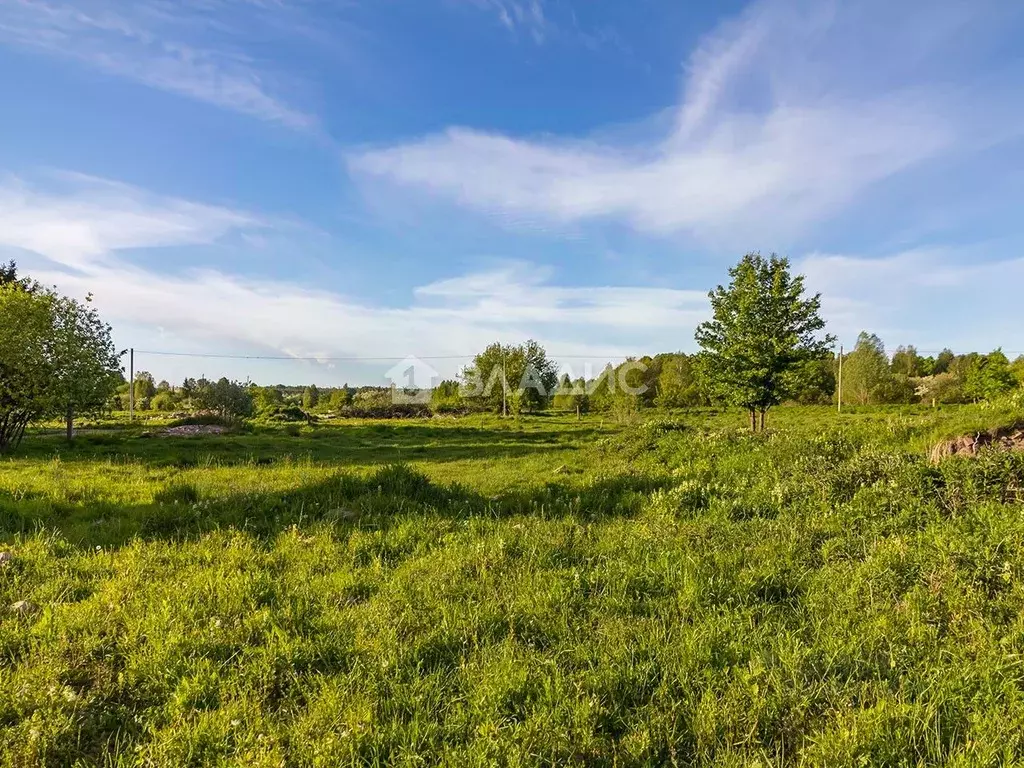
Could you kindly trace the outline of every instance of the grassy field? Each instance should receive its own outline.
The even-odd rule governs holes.
[[[337,423],[193,439],[146,436],[147,427],[90,429],[69,448],[54,434],[30,434],[16,457],[0,460],[0,549],[12,555],[0,568],[0,763],[19,765],[880,765],[1001,765],[1024,762],[1024,453],[996,453],[929,464],[927,450],[937,439],[1024,416],[1006,409],[973,407],[935,411],[911,408],[834,414],[830,409],[777,409],[768,436],[746,435],[739,412],[652,416],[627,426],[597,416]]]

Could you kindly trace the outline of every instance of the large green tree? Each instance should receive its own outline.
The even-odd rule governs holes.
[[[308,412],[318,407],[320,400],[320,393],[316,385],[310,385],[304,389],[302,396],[302,405]]]
[[[1010,367],[1011,372],[1013,375],[1018,387],[1024,387],[1024,355],[1019,355],[1013,362]]]
[[[890,364],[890,369],[893,374],[900,375],[907,377],[918,377],[922,376],[926,373],[924,357],[922,359],[913,345],[907,347],[899,346],[893,355]]]
[[[215,412],[223,418],[236,417],[247,417],[252,415],[254,406],[250,385],[246,383],[236,382],[223,377],[215,382],[202,378],[192,383],[190,388],[194,388],[191,397],[194,405],[203,410]]]
[[[683,408],[702,405],[705,399],[701,388],[697,367],[693,358],[682,353],[664,355],[656,383],[655,405],[665,408]]]
[[[66,421],[68,438],[73,437],[73,423],[76,415],[104,407],[121,381],[120,355],[114,350],[109,326],[102,322],[88,298],[84,304],[25,281],[9,280],[0,285],[0,452],[16,447],[31,420],[45,416],[62,416]]]
[[[136,407],[146,410],[149,405],[149,400],[157,393],[154,375],[147,371],[136,371],[133,384],[134,399]]]
[[[808,361],[828,357],[834,339],[819,335],[826,325],[820,314],[820,294],[805,296],[803,275],[791,276],[789,260],[772,254],[768,259],[751,252],[729,271],[731,281],[728,287],[719,286],[709,294],[714,317],[697,327],[696,339],[702,348],[699,366],[710,387],[725,400],[748,410],[752,430],[763,429],[767,410],[791,396],[800,370]]]
[[[545,407],[558,384],[557,370],[553,361],[549,360],[543,347],[533,339],[519,345],[493,343],[475,357],[472,364],[463,371],[464,393],[466,397],[477,399],[489,409],[496,412],[515,413],[540,410]]]
[[[1012,390],[1017,384],[1008,359],[1000,348],[986,355],[973,355],[964,372],[963,389],[965,396],[969,399],[977,401],[994,399]]]
[[[47,411],[47,391],[51,370],[50,344],[52,323],[52,295],[22,290],[13,280],[0,285],[0,453],[4,453],[18,445],[29,422]]]
[[[843,403],[850,402],[855,404],[864,405],[875,402],[891,376],[890,365],[882,340],[876,335],[861,331],[854,350],[846,355],[843,364],[842,385]]]
[[[935,359],[931,367],[930,374],[937,375],[945,373],[949,371],[950,366],[956,357],[950,349],[946,348],[941,351]]]
[[[102,321],[92,302],[92,296],[87,296],[84,304],[66,297],[56,297],[53,302],[52,348],[53,369],[48,389],[52,401],[51,410],[65,418],[67,440],[73,439],[73,428],[75,416],[104,408],[122,380],[121,358],[124,353],[116,351],[111,336],[111,327]]]

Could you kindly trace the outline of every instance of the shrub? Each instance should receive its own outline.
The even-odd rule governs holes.
[[[205,426],[220,426],[231,429],[238,429],[244,427],[244,420],[238,417],[229,416],[225,416],[215,413],[204,412],[187,416],[176,420],[170,423],[170,427],[198,425]]]
[[[173,396],[168,392],[160,392],[153,397],[150,403],[152,409],[157,411],[166,412],[174,411],[175,404]]]
[[[260,418],[269,422],[285,423],[306,422],[312,421],[315,418],[298,406],[293,404],[286,405],[282,404],[265,409],[260,412]]]
[[[355,404],[341,408],[338,412],[339,417],[354,418],[394,419],[405,418],[419,418],[430,417],[432,413],[430,407],[424,404],[392,403],[382,403],[366,406]]]

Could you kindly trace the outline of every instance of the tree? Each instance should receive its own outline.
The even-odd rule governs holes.
[[[99,410],[105,406],[121,381],[122,371],[120,360],[124,353],[116,351],[111,336],[111,327],[101,320],[89,295],[83,304],[67,297],[56,297],[53,303],[53,333],[52,344],[53,366],[49,391],[53,401],[52,410],[61,413],[65,419],[67,440],[72,440],[75,415]]]
[[[728,289],[720,285],[709,293],[714,318],[699,325],[695,337],[702,348],[700,367],[712,388],[729,402],[748,409],[752,430],[763,429],[766,411],[792,395],[798,370],[810,360],[827,357],[834,340],[831,336],[817,337],[826,325],[820,314],[820,294],[804,298],[804,276],[791,277],[788,259],[773,255],[768,260],[753,252],[728,271],[732,279]]]
[[[700,384],[697,367],[694,360],[690,356],[680,353],[664,356],[655,385],[655,404],[664,408],[687,408],[701,405],[704,399]]]
[[[963,392],[968,399],[976,401],[994,399],[1012,390],[1015,386],[1016,382],[1008,359],[1000,348],[987,355],[971,355],[963,377]]]
[[[18,445],[29,422],[37,417],[59,415],[65,418],[68,439],[73,438],[73,424],[75,415],[105,407],[121,380],[120,354],[115,351],[110,334],[110,327],[101,321],[89,297],[84,304],[34,285],[29,291],[21,281],[0,284],[0,453]]]
[[[545,406],[558,383],[557,372],[554,362],[549,360],[543,347],[532,339],[520,345],[504,345],[497,342],[490,345],[475,357],[473,362],[462,374],[466,396],[480,398],[486,407],[497,412],[514,412],[538,410]]]
[[[49,344],[52,333],[52,306],[54,298],[51,294],[26,292],[12,282],[0,284],[0,454],[17,447],[29,422],[47,411],[47,398],[52,362],[49,352]]]
[[[801,366],[795,374],[792,392],[792,399],[797,403],[803,405],[826,405],[834,402],[836,387],[836,357],[831,356],[809,360]]]
[[[1024,387],[1024,355],[1019,355],[1011,365],[1011,372],[1014,376],[1018,387]]]
[[[935,359],[929,371],[930,375],[938,375],[948,372],[952,363],[956,357],[950,349],[946,348],[941,351]]]
[[[556,410],[573,412],[579,415],[588,412],[590,403],[585,380],[581,378],[573,382],[568,373],[564,373],[554,394],[552,404]]]
[[[252,393],[255,408],[261,412],[269,411],[283,404],[283,396],[281,390],[276,387],[269,386],[265,387],[254,387]]]
[[[17,274],[17,264],[12,260],[5,265],[0,263],[0,286],[9,285],[26,292],[35,292],[40,290],[40,286],[29,277],[19,278]]]
[[[956,403],[964,401],[964,397],[960,382],[953,373],[946,371],[945,372],[932,375],[918,379],[915,394],[921,400],[927,403]]]
[[[871,393],[871,402],[879,404],[908,404],[915,401],[917,394],[914,384],[910,378],[901,374],[889,374],[882,379],[873,389]]]
[[[890,375],[889,366],[883,343],[878,336],[862,331],[859,336],[854,350],[845,357],[843,364],[843,390],[844,402],[852,401],[857,404],[864,405],[874,402],[873,398],[879,387],[885,384]]]
[[[153,397],[156,392],[155,380],[152,374],[146,371],[139,371],[135,373],[135,378],[133,384],[134,399],[137,407],[146,410],[149,404],[149,399]]]
[[[311,385],[306,387],[302,395],[302,405],[307,411],[315,409],[318,406],[320,398],[319,391],[316,385]]]
[[[195,382],[195,390],[192,396],[193,403],[201,409],[217,412],[222,418],[251,416],[253,412],[253,399],[249,385],[231,381],[223,377],[215,383],[203,378]]]
[[[5,265],[0,263],[0,286],[5,285],[11,285],[19,283],[17,276],[17,270],[15,262],[13,260]]]
[[[351,398],[347,385],[345,387],[332,390],[329,400],[329,406],[331,410],[338,410],[350,404]]]
[[[890,369],[892,373],[908,377],[919,377],[924,375],[924,361],[918,354],[914,346],[899,346],[893,356],[890,365]]]
[[[150,403],[152,410],[163,412],[168,412],[175,409],[176,403],[173,393],[168,390],[159,391],[152,399]]]
[[[443,413],[457,411],[461,406],[461,395],[459,382],[454,380],[444,380],[439,383],[431,392],[430,408],[436,413]]]

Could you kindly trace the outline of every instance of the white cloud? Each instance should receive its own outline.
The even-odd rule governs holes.
[[[494,13],[502,25],[511,31],[525,30],[536,43],[540,44],[544,41],[549,29],[549,22],[546,16],[541,0],[469,0],[474,6]]]
[[[229,47],[208,47],[189,44],[178,37],[179,27],[199,26],[216,30],[215,20],[201,15],[225,6],[222,10],[233,13],[236,29],[241,28],[239,14],[245,11],[234,3],[206,3],[184,2],[168,5],[156,1],[124,4],[101,0],[71,4],[41,0],[0,0],[0,41],[76,60],[109,74],[299,130],[310,130],[318,125],[315,117],[295,108],[269,92],[265,75],[249,57]]]
[[[92,267],[76,275],[47,271],[37,276],[77,296],[92,292],[105,317],[112,322],[159,328],[200,345],[229,350],[246,349],[300,357],[401,357],[408,354],[454,356],[448,372],[469,361],[467,357],[497,338],[515,342],[531,336],[543,341],[554,354],[593,357],[597,362],[643,351],[659,352],[658,341],[673,349],[681,328],[694,325],[707,314],[702,301],[685,292],[605,287],[594,291],[512,281],[502,272],[469,276],[458,281],[488,286],[469,301],[451,293],[451,283],[423,286],[408,307],[381,307],[336,293],[284,282],[245,278],[211,270],[195,270],[183,276],[169,276],[119,263]],[[631,344],[601,342],[602,336],[612,330],[622,332],[624,320],[632,337]]]
[[[970,114],[966,114],[961,92],[933,87],[909,61],[937,59],[961,42],[958,32],[977,11],[960,4],[957,14],[919,5],[915,14],[871,1],[843,5],[763,0],[710,35],[691,57],[684,97],[675,109],[674,127],[659,141],[649,145],[578,139],[521,138],[459,128],[396,146],[369,149],[349,156],[350,169],[365,183],[378,180],[414,188],[469,208],[517,222],[544,220],[558,224],[606,218],[625,220],[641,231],[660,234],[683,231],[726,244],[755,240],[786,241],[833,215],[874,184],[931,159],[988,141],[992,132],[1021,131],[1020,117],[1004,112],[998,126],[986,126],[985,109],[999,106],[975,93]]]
[[[56,174],[50,180],[52,188],[44,192],[14,176],[0,182],[0,245],[33,251],[68,267],[83,268],[117,250],[132,248],[208,243],[237,228],[260,228],[258,220],[250,214],[219,207],[152,195],[132,186],[76,174]]]
[[[48,263],[23,252],[18,258],[25,272],[79,298],[90,292],[122,345],[170,350],[282,355],[300,358],[450,356],[429,362],[444,376],[454,375],[473,353],[494,340],[538,339],[578,376],[587,360],[596,372],[604,361],[639,354],[693,348],[692,329],[709,314],[705,291],[619,286],[560,286],[552,270],[518,262],[433,281],[415,288],[406,302],[387,306],[359,297],[286,280],[242,276],[209,267],[169,273],[133,264],[130,249],[215,243],[230,235],[269,232],[274,225],[246,212],[159,196],[122,184],[62,173],[43,191],[15,178],[0,182],[0,247],[17,248],[47,257]],[[1024,284],[1024,258],[984,259],[986,254],[1011,251],[1009,246],[988,245],[970,250],[919,249],[877,259],[815,253],[796,263],[812,291],[822,291],[829,326],[849,347],[861,329],[879,333],[890,346],[912,342],[922,349],[986,350],[1001,345],[1009,352],[1024,351],[1024,328],[1019,321],[1019,286]],[[258,374],[262,380],[374,381],[393,364],[394,359],[373,361],[357,371],[343,361],[337,369],[286,366]],[[248,362],[184,360],[162,368],[164,361],[148,360],[146,366],[169,379],[203,372],[243,376],[255,371]]]
[[[154,195],[126,185],[63,174],[60,189],[42,192],[16,179],[0,184],[0,245],[36,252],[59,264],[59,268],[19,259],[32,277],[79,297],[92,292],[102,313],[126,346],[137,344],[130,338],[160,334],[181,340],[188,348],[235,352],[242,350],[299,357],[370,357],[418,355],[451,355],[435,367],[450,376],[475,352],[496,339],[515,341],[535,337],[559,355],[593,357],[595,363],[645,351],[656,352],[686,344],[686,331],[706,316],[706,297],[702,292],[634,287],[566,287],[552,284],[550,272],[522,263],[432,282],[415,289],[406,307],[383,306],[341,294],[286,281],[243,277],[207,267],[171,275],[131,263],[123,249],[212,243],[231,233],[272,226],[247,213]]]
[[[977,247],[915,249],[880,258],[869,258],[831,254],[811,254],[795,266],[806,277],[808,289],[822,292],[823,309],[831,328],[849,348],[861,330],[877,333],[891,347],[907,343],[932,352],[948,347],[961,351],[988,351],[998,346],[1016,354],[1024,354],[1024,325],[1020,321],[1020,286],[1024,284],[1024,257],[991,258],[991,252],[1014,252],[1014,247],[988,243]]]

